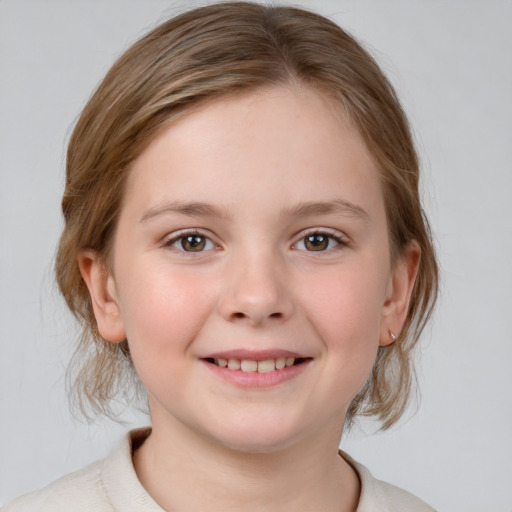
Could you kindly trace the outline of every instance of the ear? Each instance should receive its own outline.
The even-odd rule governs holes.
[[[399,335],[406,320],[410,301],[419,266],[421,251],[417,242],[412,240],[407,247],[396,263],[389,280],[385,301],[383,308],[379,344],[381,346],[387,346],[393,343]]]
[[[80,251],[78,258],[78,263],[81,274],[88,288],[90,295],[94,313],[97,323],[99,332],[102,337],[108,341],[116,343],[120,342],[126,339],[126,334],[118,302],[114,278],[106,267],[104,260],[99,254],[91,250]]]

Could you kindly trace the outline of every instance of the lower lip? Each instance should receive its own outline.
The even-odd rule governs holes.
[[[215,365],[206,361],[202,361],[208,368],[218,376],[231,383],[243,388],[270,388],[291,380],[301,375],[313,360],[309,359],[299,364],[270,372],[265,373],[251,372],[246,372],[239,370],[233,370]]]

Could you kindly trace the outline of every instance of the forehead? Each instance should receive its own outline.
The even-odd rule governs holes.
[[[350,201],[367,203],[369,198],[378,199],[381,195],[377,169],[359,133],[339,106],[309,88],[281,86],[261,89],[237,96],[220,99],[182,118],[164,130],[133,163],[128,182],[126,201],[138,200],[142,203],[155,203],[166,200],[170,194],[174,199],[187,201],[193,195],[196,201],[220,201],[227,208],[259,195],[260,207],[266,207],[264,197],[275,203],[276,198],[287,207],[292,207],[295,202],[310,200],[325,200],[327,196],[340,194],[350,196]]]

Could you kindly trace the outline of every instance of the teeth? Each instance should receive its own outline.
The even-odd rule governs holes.
[[[256,361],[248,360],[242,360],[241,363],[241,370],[245,372],[256,372],[258,369],[258,364]]]
[[[227,368],[231,370],[240,370],[244,372],[249,372],[268,373],[276,370],[280,370],[284,368],[293,366],[296,358],[292,357],[287,358],[281,357],[279,358],[260,361],[248,360],[228,359],[228,360],[220,358],[214,360],[215,364],[223,368]]]
[[[274,360],[263,360],[265,361],[260,361],[257,363],[257,367],[258,373],[267,373],[275,370],[276,369],[276,365]]]
[[[286,358],[282,357],[277,359],[276,358],[275,367],[277,369],[283,369],[286,365]]]
[[[234,359],[229,359],[228,362],[227,367],[232,370],[239,370],[241,366],[241,364],[240,360]]]

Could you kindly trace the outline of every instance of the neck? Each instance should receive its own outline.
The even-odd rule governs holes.
[[[174,425],[172,435],[154,422],[153,432],[134,453],[135,470],[142,484],[157,503],[165,510],[194,510],[251,511],[315,510],[343,512],[352,512],[356,510],[360,491],[358,478],[351,466],[339,456],[337,450],[339,438],[323,434],[315,440],[300,441],[287,448],[267,453],[247,453],[220,446],[208,439],[200,436],[178,423]]]

